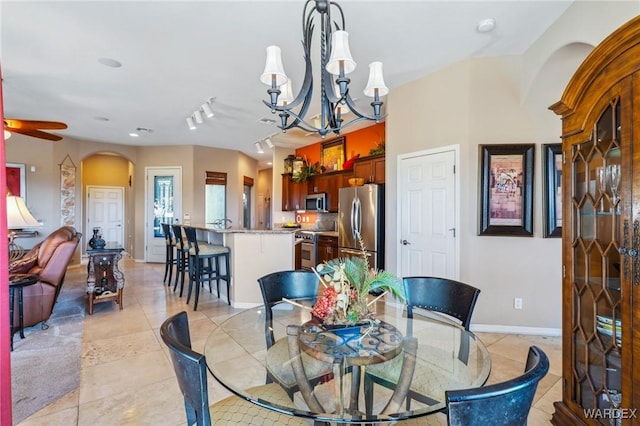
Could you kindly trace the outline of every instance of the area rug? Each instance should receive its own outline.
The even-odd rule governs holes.
[[[25,329],[25,339],[20,339],[18,332],[14,337],[14,350],[11,355],[13,413],[13,423],[16,424],[79,387],[82,345],[83,326],[86,298],[86,282],[81,278],[82,274],[70,272],[63,286],[52,315],[48,321],[49,328],[44,330],[38,325]]]

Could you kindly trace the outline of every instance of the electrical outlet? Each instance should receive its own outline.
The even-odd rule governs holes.
[[[514,309],[519,310],[521,310],[523,307],[523,302],[522,298],[516,298],[518,297],[514,298]]]

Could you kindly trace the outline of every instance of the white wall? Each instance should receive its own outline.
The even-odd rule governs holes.
[[[460,266],[460,280],[482,289],[473,319],[475,325],[518,327],[520,331],[558,331],[561,326],[561,239],[542,238],[542,177],[541,144],[560,142],[561,122],[547,107],[560,99],[565,86],[581,62],[594,45],[640,11],[639,2],[591,2],[577,1],[524,55],[466,60],[393,90],[388,96],[387,141],[386,239],[387,269],[400,271],[396,251],[399,238],[396,226],[397,196],[397,155],[448,145],[460,144],[461,163],[457,169],[461,185],[461,220],[458,236],[461,245]],[[534,237],[478,236],[478,146],[484,144],[504,144],[508,143],[534,143],[536,147],[534,177]],[[513,297],[521,297],[525,302],[522,310],[513,310]]]

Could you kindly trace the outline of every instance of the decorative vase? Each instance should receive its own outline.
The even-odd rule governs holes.
[[[105,247],[106,243],[104,239],[103,240],[100,233],[100,229],[100,227],[93,228],[93,235],[91,239],[89,240],[88,245],[93,249],[100,249]]]

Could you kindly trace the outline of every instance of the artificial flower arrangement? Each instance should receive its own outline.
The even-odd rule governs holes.
[[[361,248],[361,256],[333,259],[318,265],[314,270],[320,281],[325,286],[322,296],[318,298],[311,312],[314,317],[325,325],[354,325],[365,320],[371,319],[373,314],[369,311],[369,307],[387,293],[391,293],[398,301],[404,302],[405,298],[404,289],[400,280],[393,274],[389,272],[370,268],[364,243],[358,234],[359,243]],[[372,301],[367,301],[367,295],[371,292],[383,292]]]

